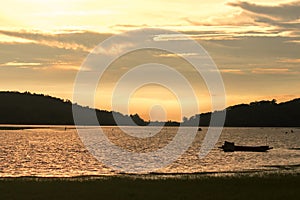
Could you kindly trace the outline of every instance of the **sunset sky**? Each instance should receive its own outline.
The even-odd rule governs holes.
[[[197,41],[206,49],[217,65],[222,75],[226,91],[228,106],[240,103],[248,103],[252,101],[277,99],[279,102],[300,97],[300,1],[265,0],[243,1],[235,1],[213,0],[209,1],[195,0],[154,0],[150,1],[140,0],[112,0],[108,1],[90,0],[12,0],[1,3],[0,12],[0,91],[26,91],[47,94],[65,99],[72,99],[74,81],[81,64],[92,49],[101,42],[112,35],[140,28],[161,28],[175,30],[188,35]],[[165,63],[177,69],[189,78],[197,96],[200,107],[199,112],[205,112],[210,111],[210,97],[201,78],[194,74],[187,64],[178,58],[173,58],[166,53],[146,51],[127,56],[116,61],[100,82],[96,102],[96,108],[111,110],[111,90],[122,74],[123,69],[149,62]],[[168,89],[153,85],[149,85],[135,92],[130,101],[130,113],[140,113],[144,119],[149,119],[149,112],[152,106],[159,104],[166,110],[168,119],[181,120],[179,113],[179,106],[175,96]],[[161,112],[154,113],[154,119],[163,120],[160,116]],[[117,111],[126,112],[125,108],[120,107]],[[196,114],[191,111],[190,116]],[[84,105],[86,102],[77,102]]]

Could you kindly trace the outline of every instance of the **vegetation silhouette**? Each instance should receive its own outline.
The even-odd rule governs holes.
[[[84,107],[76,104],[72,104],[71,100],[64,100],[46,95],[40,94],[32,94],[29,92],[19,93],[21,92],[0,92],[0,124],[20,124],[53,125],[74,125],[72,110],[72,105],[74,105],[74,109],[82,110],[84,114],[89,114],[95,112],[100,125],[116,125],[113,114],[117,117],[120,123],[119,125],[133,125],[132,121],[141,126],[147,125],[149,123],[140,118],[138,114],[128,116],[117,112],[113,112],[104,110],[93,109],[88,107]],[[85,120],[81,125],[99,125],[97,124],[92,124],[89,120]]]
[[[83,118],[92,112],[96,112],[97,119],[100,125],[107,126],[122,125],[127,126],[134,125],[145,126],[151,123],[142,119],[138,114],[130,115],[125,115],[118,112],[95,109],[74,104],[69,100],[64,100],[46,95],[40,94],[32,94],[29,92],[19,93],[21,92],[0,92],[0,124],[15,124],[58,125],[74,125],[72,110],[72,105],[76,109],[80,109],[84,114]],[[253,102],[249,104],[240,104],[226,108],[226,114],[225,126],[234,127],[300,127],[300,99],[295,99],[290,101],[282,103],[276,103],[276,100],[268,101],[263,101]],[[184,117],[184,119],[181,123],[173,121],[161,122],[152,122],[151,125],[162,126],[177,126],[181,125],[186,126],[191,126],[197,124],[200,126],[209,126],[212,113],[208,111],[208,113],[197,114],[189,118]],[[81,125],[99,125],[96,123],[92,123],[88,118],[81,121]],[[212,112],[215,114],[219,114],[225,111],[224,110]],[[117,124],[115,119],[117,119]]]
[[[224,126],[229,127],[300,127],[300,98],[278,104],[274,98],[272,101],[261,101],[253,102],[249,104],[242,104],[231,106],[221,111],[215,111],[214,114],[219,114],[226,110],[226,118]],[[199,120],[199,126],[209,126],[212,113],[210,112],[196,115],[184,121],[183,124],[187,126],[194,123],[194,124]]]

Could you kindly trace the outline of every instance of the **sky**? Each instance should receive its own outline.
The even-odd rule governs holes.
[[[205,48],[216,64],[222,76],[226,92],[226,106],[242,103],[248,103],[252,101],[276,99],[280,102],[300,97],[300,1],[263,0],[245,1],[235,1],[213,0],[209,1],[195,0],[154,0],[150,1],[140,0],[113,0],[109,1],[91,0],[12,0],[1,3],[0,10],[0,91],[29,91],[33,93],[41,93],[72,100],[75,78],[82,64],[91,51],[101,42],[113,35],[141,28],[160,28],[178,31],[189,36]],[[148,50],[133,53],[118,59],[104,75],[101,79],[97,91],[95,105],[88,106],[112,110],[112,91],[115,85],[122,75],[137,65],[153,61],[171,66],[188,78],[195,92],[199,106],[199,110],[192,110],[188,111],[188,117],[196,113],[210,111],[212,107],[210,95],[205,84],[199,75],[183,60],[168,53]],[[149,84],[135,91],[129,100],[128,106],[122,105],[117,106],[116,110],[125,113],[139,113],[144,119],[165,120],[181,120],[180,104],[175,94],[167,88],[157,85]],[[78,104],[88,105],[84,100]],[[178,82],[178,88],[185,90]]]

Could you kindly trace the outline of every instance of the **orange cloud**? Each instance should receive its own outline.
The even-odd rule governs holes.
[[[300,63],[300,59],[293,59],[289,58],[286,58],[278,60],[279,63],[288,63],[295,64]]]
[[[220,69],[221,73],[225,73],[238,74],[245,74],[245,72],[239,69]]]
[[[251,71],[251,72],[255,74],[289,74],[296,73],[291,71],[287,68],[256,68]]]

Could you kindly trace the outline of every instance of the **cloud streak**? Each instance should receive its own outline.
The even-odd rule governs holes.
[[[100,42],[110,36],[110,34],[85,31],[65,31],[57,33],[48,33],[36,31],[29,32],[27,31],[18,31],[0,30],[0,36],[14,38],[14,40],[0,42],[0,63],[1,67],[12,67],[19,68],[23,67],[35,69],[39,69],[50,68],[63,70],[78,69],[84,59],[93,48]],[[41,63],[38,65],[30,65],[27,63]]]
[[[249,3],[244,1],[239,1],[237,2],[229,2],[228,5],[230,6],[239,7],[246,11],[256,14],[263,15],[274,18],[275,19],[285,21],[289,21],[298,20],[300,17],[299,11],[300,9],[300,1],[298,1],[287,3],[281,4],[274,6],[258,5],[253,3]]]
[[[24,62],[8,62],[0,65],[1,66],[18,66],[16,67],[21,66],[39,66],[42,64],[40,63],[30,63],[26,62],[28,63]]]
[[[300,27],[300,1],[298,1],[287,3],[280,4],[272,6],[268,5],[260,5],[243,1],[233,2],[227,3],[227,5],[240,8],[247,13],[249,17],[252,17],[255,23],[267,25],[271,26],[276,27],[276,29],[282,32],[291,31],[293,33],[297,33]]]
[[[286,68],[254,68],[251,72],[251,73],[256,74],[262,74],[279,75],[299,75],[299,72],[295,71],[291,71],[290,69]]]
[[[274,5],[264,5],[242,1],[238,1],[234,2],[230,2],[225,5],[237,8],[235,11],[212,16],[204,19],[200,19],[187,17],[181,19],[198,29],[210,28],[210,30],[215,30],[215,35],[208,39],[227,39],[230,37],[222,38],[222,35],[226,34],[231,35],[232,38],[247,36],[265,36],[272,37],[276,36],[295,37],[300,36],[300,1],[293,2]]]
[[[0,30],[0,34],[12,37],[29,40],[33,43],[35,43],[53,47],[71,49],[75,49],[73,50],[79,49],[90,52],[89,51],[93,48],[94,48],[96,44],[102,41],[108,37],[112,35],[110,34],[104,34],[88,31],[66,31],[62,33],[44,33],[36,31],[37,32],[31,31],[32,32],[22,31],[14,31]]]

